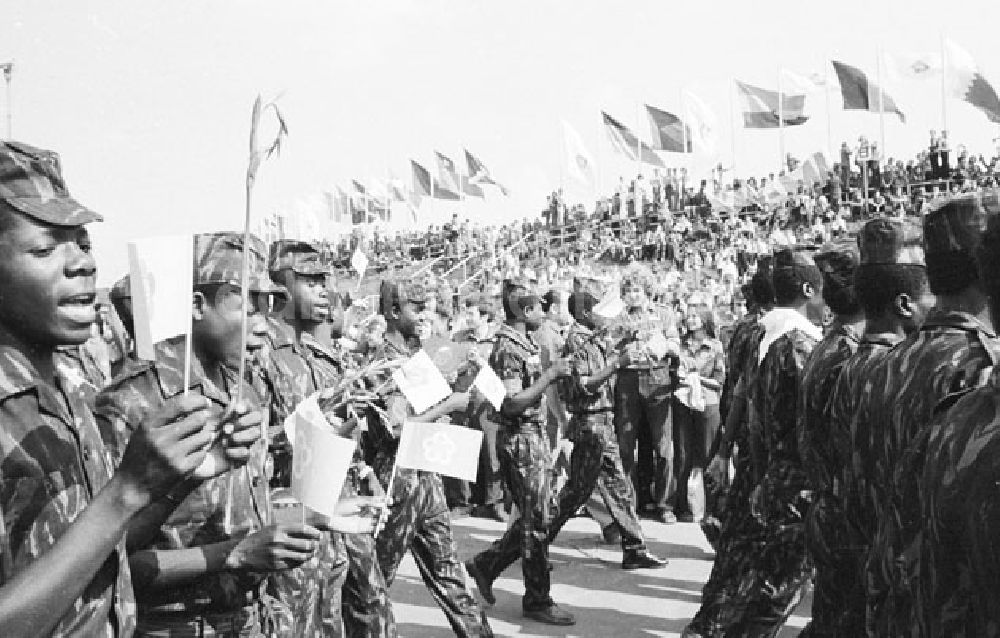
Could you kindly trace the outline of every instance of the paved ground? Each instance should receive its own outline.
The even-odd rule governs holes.
[[[562,606],[576,615],[578,623],[572,627],[551,627],[522,620],[520,609],[523,590],[519,563],[509,569],[494,584],[498,604],[486,610],[496,635],[506,637],[561,636],[611,638],[678,636],[699,605],[701,589],[709,574],[714,554],[696,524],[665,525],[644,520],[643,527],[651,550],[671,560],[666,569],[626,572],[620,569],[621,547],[605,545],[600,541],[598,526],[588,518],[575,518],[568,523],[549,552],[554,566],[552,596]],[[391,591],[401,636],[408,638],[432,638],[454,636],[426,589],[411,558],[406,556]],[[453,522],[461,558],[466,559],[492,542],[504,530],[501,523],[472,518],[464,518]],[[785,638],[796,636],[808,620],[810,600],[808,596],[778,637]]]

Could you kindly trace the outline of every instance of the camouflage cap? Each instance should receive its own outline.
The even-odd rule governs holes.
[[[380,306],[383,314],[397,304],[407,303],[426,304],[431,297],[431,294],[423,280],[416,278],[384,279],[380,286]]]
[[[771,266],[773,270],[801,267],[817,267],[811,251],[798,249],[784,248],[775,252],[772,259]]]
[[[519,316],[522,314],[513,301],[532,297],[541,298],[534,283],[521,277],[505,279],[502,284],[501,299],[504,311]]]
[[[845,277],[852,277],[860,261],[859,249],[856,241],[845,238],[832,241],[820,246],[813,256],[815,263],[824,274]]]
[[[130,276],[131,275],[127,274],[114,283],[109,293],[109,299],[131,299]]]
[[[879,218],[868,221],[862,228],[857,238],[861,265],[924,265],[924,252],[922,240],[922,230],[917,224],[897,219]]]
[[[64,227],[73,227],[96,221],[102,221],[102,216],[83,206],[71,197],[62,176],[59,156],[54,152],[11,141],[0,142],[0,200],[19,212],[41,222]]]
[[[987,217],[1000,211],[1000,201],[996,190],[959,195],[943,199],[933,205],[931,211],[924,217],[923,228],[925,253],[928,257],[939,254],[974,252],[979,246],[986,227]]]
[[[243,261],[243,234],[234,232],[198,233],[194,238],[194,285],[218,284],[225,283],[237,286],[241,285]],[[287,295],[284,288],[273,284],[264,272],[265,260],[264,256],[265,246],[261,240],[251,235],[249,250],[249,291]]]
[[[327,275],[330,271],[329,267],[323,261],[321,252],[317,246],[311,243],[299,240],[278,240],[271,245],[268,260],[268,271],[275,272],[290,269],[297,274],[306,275]]]

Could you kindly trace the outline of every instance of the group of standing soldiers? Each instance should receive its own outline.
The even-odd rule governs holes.
[[[996,536],[1000,413],[997,409],[996,364],[1000,346],[993,327],[1000,316],[1000,208],[995,192],[958,196],[939,203],[917,225],[907,220],[878,218],[865,223],[857,237],[812,250],[784,249],[762,264],[747,289],[756,308],[737,326],[729,348],[729,370],[722,410],[727,428],[708,474],[722,474],[732,458],[736,473],[719,506],[721,532],[715,542],[717,557],[698,612],[685,631],[686,636],[774,636],[799,602],[806,581],[814,577],[813,617],[803,636],[995,636],[1000,623],[996,593],[1000,575]],[[823,333],[818,327],[825,303],[834,318]]]

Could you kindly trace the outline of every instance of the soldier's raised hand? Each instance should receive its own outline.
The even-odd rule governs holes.
[[[236,570],[244,570],[260,572],[285,570],[297,567],[313,556],[321,537],[321,532],[311,525],[295,524],[279,524],[269,526],[242,539],[230,552],[226,558],[226,568]]]
[[[215,439],[206,453],[205,458],[193,473],[193,477],[205,481],[246,463],[250,455],[250,449],[261,436],[262,413],[258,410],[252,410],[248,404],[241,402],[230,405],[220,419],[214,426]]]

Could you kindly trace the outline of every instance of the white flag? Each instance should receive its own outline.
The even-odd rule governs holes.
[[[401,432],[396,459],[397,466],[438,473],[468,481],[476,481],[482,436],[481,430],[444,423],[429,423],[405,422]]]
[[[128,247],[137,357],[146,360],[155,360],[154,344],[163,340],[190,333],[193,273],[193,237],[189,235],[148,238],[129,242]]]
[[[595,181],[594,171],[595,167],[592,156],[586,148],[579,133],[567,122],[563,119],[562,124],[563,131],[566,167],[568,174],[575,179],[589,185],[593,185]]]
[[[812,73],[807,76],[782,68],[781,71],[784,83],[783,90],[785,94],[794,94],[813,93],[822,91],[826,89],[828,83],[825,75],[821,73]]]
[[[926,52],[922,53],[904,52],[895,52],[883,51],[883,58],[886,74],[890,80],[896,82],[906,80],[921,80],[939,77],[943,67],[940,53]]]
[[[450,396],[451,388],[428,354],[422,349],[399,368],[393,372],[392,377],[416,414],[422,414],[430,408]]]
[[[363,277],[368,266],[369,262],[368,258],[358,246],[351,258],[351,265],[359,275],[359,277]]]
[[[685,120],[691,131],[694,152],[698,152],[709,155],[715,155],[719,129],[717,118],[712,110],[697,96],[689,91],[684,90],[684,100]]]
[[[504,399],[507,393],[503,382],[492,369],[489,365],[482,365],[473,383],[473,387],[477,388],[491,404],[496,410],[500,410]]]
[[[946,81],[949,93],[958,98],[967,102],[983,112],[991,122],[1000,123],[1000,97],[992,86],[981,73],[977,64],[969,52],[950,40],[945,40],[946,66]]]
[[[307,507],[326,516],[336,516],[336,507],[355,451],[355,442],[351,439],[338,436],[320,412],[318,417],[310,410],[297,410],[292,415],[296,420],[294,435],[291,488],[293,495]]]

